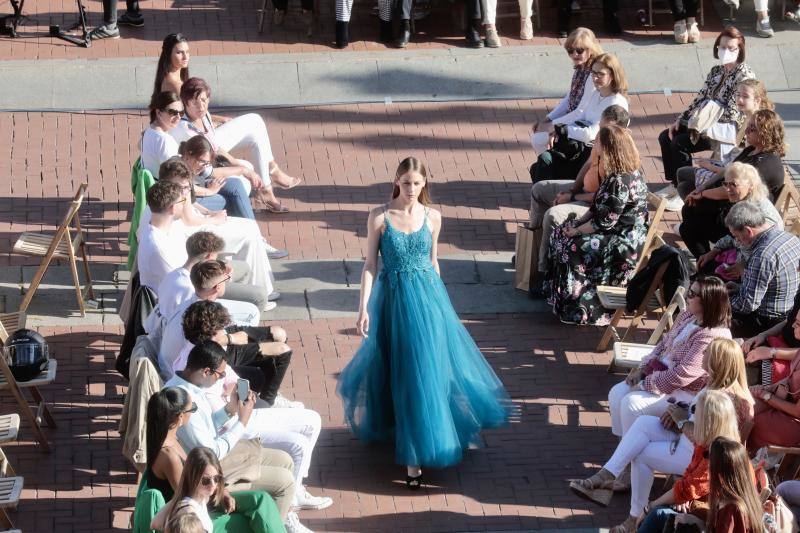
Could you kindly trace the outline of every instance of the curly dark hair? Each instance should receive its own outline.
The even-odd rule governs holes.
[[[225,307],[221,304],[212,301],[200,300],[190,305],[186,310],[183,316],[182,323],[183,330],[186,340],[195,345],[211,339],[218,330],[223,329],[231,323],[231,318]]]

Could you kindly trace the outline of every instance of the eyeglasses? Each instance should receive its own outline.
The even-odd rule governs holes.
[[[184,115],[184,111],[182,110],[177,110],[172,108],[168,108],[164,110],[167,113],[172,117],[183,117]]]
[[[212,484],[217,485],[221,484],[223,480],[223,476],[219,475],[214,476],[201,476],[201,484],[205,487],[211,486]]]
[[[192,414],[196,412],[197,412],[198,408],[197,404],[193,402],[192,402],[190,408],[183,411],[181,412],[184,414]]]
[[[177,205],[182,203],[186,201],[186,198],[184,197],[182,197],[173,204],[173,205]]]
[[[598,71],[597,70],[593,70],[592,69],[591,74],[593,78],[598,78],[603,77],[607,75],[610,75],[610,72],[606,70],[602,70]]]
[[[215,289],[219,286],[231,280],[232,279],[230,275],[227,276],[222,280],[215,284],[210,288]]]
[[[571,54],[575,53],[579,55],[583,54],[586,50],[583,48],[566,48],[566,53],[567,51],[568,55],[573,55]]]
[[[197,160],[200,166],[204,168],[212,165],[212,162],[209,160],[203,160],[199,159]]]
[[[211,370],[212,373],[218,377],[218,379],[224,379],[226,376],[226,372],[224,371],[220,372],[216,370]]]
[[[722,184],[726,189],[733,189],[737,187],[737,182],[723,181]]]
[[[695,291],[695,290],[690,288],[687,292],[687,298],[692,298],[699,297],[699,292]]]

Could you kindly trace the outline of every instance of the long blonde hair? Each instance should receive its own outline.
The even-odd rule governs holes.
[[[707,449],[713,440],[720,436],[729,438],[733,440],[740,441],[737,418],[734,406],[728,394],[719,390],[713,390],[705,389],[698,394],[694,422],[694,443]]]
[[[722,338],[717,338],[709,344],[705,351],[705,366],[709,373],[710,379],[707,385],[708,389],[728,391],[737,397],[744,399],[750,404],[754,404],[754,400],[749,390],[744,362],[745,358],[744,353],[738,343],[730,339]]]
[[[172,500],[168,503],[167,518],[167,524],[171,521],[178,505],[185,497],[191,497],[200,483],[206,467],[211,466],[217,470],[218,475],[222,476],[223,472],[218,459],[208,447],[197,447],[190,451],[183,466],[183,470],[179,485],[176,489]],[[212,507],[219,508],[223,507],[224,483],[219,483],[209,502]]]
[[[569,34],[564,43],[564,49],[575,48],[586,48],[590,53],[586,66],[588,68],[594,59],[604,53],[602,47],[595,34],[591,29],[584,27],[578,27]]]

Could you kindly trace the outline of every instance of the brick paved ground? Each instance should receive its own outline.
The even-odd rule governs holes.
[[[595,527],[608,526],[622,519],[627,509],[625,496],[619,496],[608,510],[581,501],[566,489],[565,479],[587,474],[587,467],[606,458],[613,444],[604,397],[616,378],[604,372],[609,356],[584,352],[598,337],[593,329],[579,330],[559,325],[551,316],[505,316],[469,316],[465,323],[521,410],[523,415],[507,429],[485,432],[486,448],[468,453],[463,463],[456,468],[425,473],[433,488],[411,495],[401,482],[405,471],[394,465],[391,450],[359,444],[344,426],[341,406],[334,392],[336,376],[350,358],[359,341],[352,333],[352,320],[344,319],[287,323],[296,355],[284,386],[287,395],[298,397],[322,414],[324,426],[308,485],[316,492],[331,496],[336,503],[326,511],[302,513],[303,522],[318,531],[450,531]],[[56,451],[48,455],[36,449],[27,426],[21,429],[21,442],[4,447],[15,469],[26,481],[23,500],[14,516],[17,526],[28,532],[68,531],[99,532],[124,530],[128,522],[135,493],[136,474],[120,454],[121,445],[116,431],[121,411],[123,381],[112,369],[121,331],[117,329],[43,328],[59,361],[58,380],[44,392],[53,402],[59,430],[52,432]],[[9,413],[16,407],[3,396],[0,411]]]
[[[324,425],[310,486],[337,501],[329,510],[302,515],[306,524],[320,531],[433,531],[561,528],[611,525],[625,517],[625,497],[620,497],[609,510],[591,506],[567,492],[564,479],[587,474],[587,468],[606,457],[613,444],[603,398],[615,378],[604,373],[609,356],[585,351],[597,342],[595,329],[560,326],[550,315],[464,317],[469,328],[523,412],[510,428],[486,433],[487,448],[469,454],[460,467],[427,474],[436,487],[411,496],[400,483],[402,469],[393,466],[390,451],[358,445],[342,425],[341,407],[334,393],[335,377],[356,349],[350,319],[287,323],[296,355],[286,390],[322,413]],[[283,195],[295,212],[284,217],[260,217],[274,244],[290,248],[294,258],[361,257],[366,209],[389,195],[388,176],[400,158],[412,152],[423,158],[434,172],[434,195],[445,215],[442,254],[463,250],[511,250],[514,221],[525,216],[529,186],[527,126],[555,102],[524,101],[438,104],[372,105],[265,110],[279,159],[292,172],[304,176],[307,185]],[[52,455],[41,454],[32,444],[30,430],[22,428],[21,442],[5,447],[17,472],[26,477],[26,488],[15,521],[26,531],[117,531],[125,529],[133,502],[135,475],[120,454],[121,444],[116,431],[124,391],[122,379],[111,370],[121,332],[117,328],[44,328],[59,361],[59,377],[47,390],[61,425],[53,434],[57,447]],[[89,229],[93,261],[121,262],[130,202],[128,170],[137,153],[136,142],[145,121],[141,114],[62,114],[16,113],[0,115],[0,249],[7,251],[20,231],[55,224],[76,184],[88,175],[91,197],[83,221]],[[652,181],[657,177],[655,135],[686,102],[688,95],[631,97],[635,133]],[[6,397],[1,397],[0,413],[15,410]],[[23,259],[5,254],[2,265],[17,264]]]
[[[67,28],[77,20],[76,3],[71,0],[28,0],[24,12],[29,17],[21,28],[18,39],[0,38],[0,57],[18,59],[126,57],[148,56],[158,57],[161,41],[166,34],[179,31],[185,33],[192,41],[192,53],[198,55],[220,55],[266,53],[294,53],[330,51],[333,40],[333,1],[320,0],[320,16],[323,26],[312,39],[307,39],[299,15],[299,2],[290,1],[290,14],[283,26],[272,26],[270,13],[262,35],[257,32],[257,13],[262,0],[231,0],[224,2],[200,2],[189,0],[144,0],[141,4],[146,24],[144,28],[122,28],[122,39],[96,42],[87,50],[48,36],[48,26],[55,23]],[[463,36],[459,25],[454,24],[449,2],[438,2],[442,6],[417,24],[417,33],[409,49],[463,46]],[[370,14],[375,0],[356,1],[351,26],[352,50],[382,50],[386,47],[378,42],[377,18]],[[648,29],[641,25],[636,16],[637,9],[646,7],[645,0],[640,0],[620,11],[624,27],[629,31],[621,39],[635,42],[660,37],[671,40],[672,22],[668,15],[655,16],[656,27]],[[498,27],[505,47],[532,43],[518,40],[519,27],[517,3],[513,0],[500,3],[499,14],[509,16],[498,20]],[[558,44],[555,30],[555,12],[550,0],[539,0],[543,16],[542,30],[537,32],[533,44]],[[574,24],[602,28],[600,2],[595,0],[582,0],[584,10],[575,16]],[[706,1],[706,25],[703,29],[703,37],[710,37],[720,30],[721,23],[710,2]],[[100,24],[102,19],[101,1],[85,2],[91,25]],[[10,13],[11,9],[7,0],[0,0],[0,14]]]
[[[515,221],[526,217],[530,180],[527,168],[533,160],[528,134],[531,123],[544,115],[555,100],[454,103],[376,104],[261,110],[268,124],[274,152],[287,171],[305,178],[305,185],[278,194],[294,211],[287,215],[258,215],[259,221],[273,245],[290,249],[293,259],[361,257],[365,241],[365,219],[368,208],[384,201],[390,193],[390,179],[401,159],[413,153],[422,159],[433,174],[432,189],[435,201],[445,217],[440,252],[513,250]],[[90,198],[82,218],[90,234],[90,252],[94,261],[122,262],[128,251],[124,246],[132,204],[129,169],[139,154],[138,143],[147,119],[139,112],[109,114],[0,113],[0,258],[0,264],[35,264],[35,260],[7,254],[20,231],[49,228],[60,221],[68,199],[81,181],[88,180]],[[656,135],[687,103],[690,95],[673,94],[669,99],[659,95],[637,95],[630,98],[634,132],[650,182],[661,182]]]

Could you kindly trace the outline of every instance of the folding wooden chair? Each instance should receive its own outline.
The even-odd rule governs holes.
[[[657,325],[646,344],[619,342],[614,342],[614,355],[607,371],[611,374],[617,368],[638,368],[643,358],[649,354],[660,339],[662,335],[672,328],[675,317],[686,309],[685,287],[679,287],[664,311]]]
[[[627,288],[611,286],[597,286],[597,293],[602,305],[606,308],[615,311],[611,321],[597,347],[597,351],[605,351],[612,338],[619,341],[624,339],[638,327],[638,323],[648,310],[664,309],[668,303],[662,301],[661,293],[659,290],[667,264],[660,267],[638,309],[634,312],[631,324],[621,339],[617,333],[616,327],[625,314]],[[649,227],[635,270],[638,272],[648,259],[653,250],[664,245],[661,232],[657,229],[660,224],[666,205],[666,200],[648,191],[648,202],[653,206],[653,215],[650,220]]]
[[[32,427],[37,440],[43,449],[49,453],[50,445],[42,430],[42,421],[52,428],[57,428],[56,423],[39,389],[40,386],[52,383],[56,379],[57,363],[56,359],[50,359],[47,370],[32,380],[19,382],[15,379],[4,357],[0,357],[0,391],[9,389],[17,402],[22,416]],[[8,336],[8,332],[3,325],[3,320],[0,315],[0,342],[5,342]],[[29,389],[34,401],[35,411],[31,407],[21,389]],[[24,326],[24,313],[13,313],[18,317],[23,317],[23,322],[18,327]],[[2,498],[0,498],[0,507],[2,507]]]
[[[87,287],[87,305],[97,308],[97,304],[94,300],[94,295],[85,242],[85,237],[81,227],[78,212],[84,199],[87,187],[86,183],[80,185],[61,224],[54,235],[26,232],[21,235],[13,247],[13,252],[24,255],[44,257],[39,266],[20,306],[19,311],[26,311],[49,265],[53,258],[67,260],[69,262],[81,315],[85,317],[85,304],[77,269],[76,253],[80,252],[82,258]],[[75,239],[71,237],[70,226],[74,222]]]
[[[6,477],[0,479],[0,523],[3,527],[10,528],[15,526],[5,510],[8,508],[16,507],[19,501],[24,482],[23,477]]]

